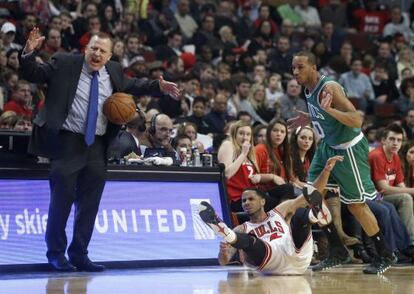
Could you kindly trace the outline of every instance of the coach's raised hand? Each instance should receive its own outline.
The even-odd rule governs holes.
[[[177,97],[180,95],[180,91],[177,85],[178,84],[172,83],[174,82],[165,81],[163,78],[163,76],[160,76],[159,79],[160,90],[166,94],[168,94],[174,98],[176,100],[180,99]]]
[[[24,54],[28,54],[33,52],[34,50],[39,49],[40,49],[45,38],[44,36],[41,36],[40,32],[38,27],[34,27],[29,34],[29,36],[26,42],[26,44],[24,50],[23,49]]]

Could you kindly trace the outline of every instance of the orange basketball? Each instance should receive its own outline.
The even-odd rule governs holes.
[[[113,94],[105,100],[103,107],[103,113],[107,118],[111,122],[115,124],[122,125],[127,123],[133,119],[135,115],[136,109],[136,105],[133,99],[132,95],[120,92],[118,92]]]

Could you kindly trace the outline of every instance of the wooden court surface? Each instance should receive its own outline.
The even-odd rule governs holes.
[[[309,270],[302,276],[264,276],[240,267],[194,267],[135,269],[110,270],[100,273],[55,273],[49,272],[0,274],[0,294],[7,294],[20,293],[24,294],[49,293],[58,294],[69,293],[73,294],[92,293],[112,293],[116,294],[141,293],[178,293],[206,294],[221,293],[250,293],[254,294],[269,293],[295,294],[320,293],[373,293],[377,294],[388,293],[414,293],[414,266],[398,267],[392,267],[383,276],[369,275],[362,274],[362,265],[350,265],[344,267],[316,273]]]

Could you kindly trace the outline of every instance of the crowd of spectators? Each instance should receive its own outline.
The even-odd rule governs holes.
[[[46,62],[55,52],[76,52],[81,54],[92,35],[102,31],[109,34],[115,39],[112,59],[120,61],[127,75],[153,79],[163,75],[165,79],[177,82],[183,91],[179,100],[148,97],[136,97],[137,103],[145,112],[154,109],[169,116],[175,125],[187,121],[195,123],[197,133],[212,136],[223,133],[228,122],[239,117],[249,119],[253,125],[260,124],[266,125],[274,118],[290,119],[295,113],[294,109],[306,109],[301,88],[292,78],[291,69],[292,54],[300,50],[310,50],[316,55],[320,72],[340,81],[354,105],[366,115],[366,126],[373,124],[378,127],[390,120],[404,120],[414,101],[414,66],[413,43],[414,5],[409,1],[298,0],[294,1],[227,0],[223,1],[204,0],[138,1],[108,0],[35,1],[20,0],[0,2],[0,24],[1,30],[0,53],[0,111],[6,115],[0,118],[1,128],[15,128],[14,121],[25,120],[29,131],[31,120],[43,103],[45,89],[40,86],[30,85],[19,79],[19,55],[29,31],[35,26],[39,26],[46,39],[39,53],[38,62]],[[196,111],[193,106],[194,100],[203,111]],[[373,120],[376,115],[386,119]]]
[[[252,166],[256,165],[259,173],[276,175],[261,177],[270,190],[289,182],[299,189],[306,180],[300,161],[305,160],[305,151],[293,153],[293,162],[289,158],[289,134],[285,121],[295,115],[295,110],[307,110],[302,88],[292,76],[291,65],[293,53],[306,49],[316,55],[319,72],[336,80],[343,86],[350,100],[365,118],[363,129],[373,149],[381,145],[381,128],[392,122],[398,123],[404,130],[404,142],[401,157],[404,167],[406,186],[413,187],[414,148],[409,140],[414,139],[414,2],[407,0],[366,0],[362,1],[342,0],[171,0],[167,1],[113,0],[14,1],[0,1],[0,130],[30,131],[32,120],[44,102],[45,87],[19,79],[19,55],[32,28],[38,26],[46,39],[37,57],[37,62],[44,63],[56,52],[69,52],[82,54],[92,35],[102,31],[112,36],[114,43],[112,59],[122,64],[125,74],[144,79],[156,79],[161,76],[178,84],[182,93],[178,100],[168,97],[157,98],[148,96],[134,97],[141,112],[137,120],[126,126],[123,132],[132,133],[137,142],[171,148],[195,148],[200,152],[218,153],[223,138],[229,138],[235,151],[252,155],[255,151],[237,147],[236,128],[231,139],[231,125],[237,120],[241,129],[251,126],[252,145],[258,145]],[[282,138],[269,134],[275,125],[281,128]],[[164,134],[158,134],[158,127],[165,121]],[[313,133],[308,130],[311,143],[316,140]],[[144,152],[143,146],[136,146],[137,153]],[[413,244],[413,227],[408,229]],[[293,135],[295,139],[303,132],[299,130]],[[280,150],[273,156],[270,150]],[[267,160],[260,157],[270,157],[270,167]],[[160,142],[151,142],[156,136]],[[306,157],[307,166],[311,158]],[[403,219],[405,226],[410,222]]]

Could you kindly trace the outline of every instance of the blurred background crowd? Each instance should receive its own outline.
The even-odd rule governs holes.
[[[38,62],[46,62],[55,52],[73,52],[82,53],[91,36],[99,32],[108,32],[114,39],[113,59],[120,62],[128,76],[153,79],[161,76],[179,84],[182,94],[178,101],[170,98],[135,97],[138,106],[148,115],[147,124],[154,113],[160,112],[169,116],[175,127],[183,127],[184,122],[192,123],[192,130],[186,131],[194,142],[199,133],[205,148],[213,150],[213,138],[226,133],[230,121],[238,119],[248,120],[253,125],[266,125],[274,118],[288,119],[295,115],[295,109],[306,110],[302,89],[292,77],[291,70],[292,54],[300,50],[310,50],[316,55],[320,72],[337,80],[343,85],[352,102],[365,116],[365,127],[371,132],[391,121],[402,121],[409,139],[413,135],[414,118],[409,112],[414,102],[414,59],[413,55],[414,35],[414,6],[410,0],[366,0],[362,1],[330,0],[265,1],[255,0],[170,0],[156,1],[134,0],[78,0],[48,1],[47,0],[0,1],[0,113],[0,128],[30,131],[32,118],[43,104],[45,88],[19,79],[19,54],[31,29],[38,25],[46,39],[38,55]]]

